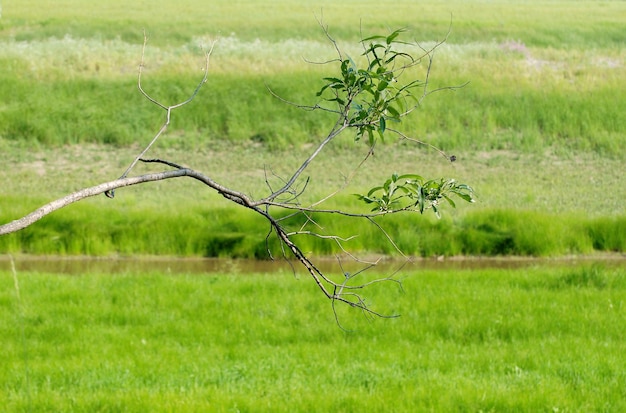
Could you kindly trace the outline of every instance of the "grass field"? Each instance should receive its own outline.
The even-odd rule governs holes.
[[[623,165],[626,143],[626,101],[620,94],[626,80],[621,30],[626,11],[625,2],[500,2],[485,4],[473,2],[318,2],[314,7],[291,0],[275,1],[268,10],[258,2],[157,2],[128,4],[113,0],[88,5],[76,0],[54,3],[33,0],[3,5],[0,30],[0,162],[11,167],[0,170],[0,219],[5,222],[69,191],[118,176],[141,144],[147,142],[159,126],[163,115],[139,96],[135,82],[144,29],[149,34],[144,85],[153,95],[169,104],[186,98],[201,76],[202,48],[218,37],[207,84],[195,101],[175,115],[169,132],[150,154],[192,166],[227,184],[259,194],[265,166],[283,176],[332,125],[330,116],[297,110],[273,98],[266,90],[266,84],[291,101],[313,104],[323,76],[332,74],[333,67],[307,64],[303,59],[326,60],[334,54],[315,18],[321,14],[341,46],[357,56],[360,31],[367,35],[407,26],[417,40],[427,46],[451,33],[437,54],[431,75],[432,87],[471,82],[463,89],[431,95],[402,129],[459,157],[453,166],[429,151],[389,139],[357,177],[351,190],[360,191],[394,172],[415,172],[430,177],[451,176],[476,188],[478,203],[447,214],[441,223],[409,217],[392,224],[408,253],[419,255],[444,254],[507,254],[556,255],[625,250]],[[98,198],[40,223],[38,229],[0,241],[0,252],[84,254],[258,255],[258,237],[229,250],[232,240],[224,232],[256,234],[267,231],[240,214],[229,215],[223,201],[187,183],[169,183],[131,190],[113,204]],[[347,134],[312,171],[311,195],[324,195],[327,188],[338,184],[365,152]],[[388,253],[388,246],[355,243],[355,249]],[[148,221],[151,229],[130,237],[133,228]],[[357,224],[341,224],[349,234],[364,233]],[[349,191],[333,205],[353,206]],[[415,231],[434,240],[427,245],[413,240]],[[228,223],[213,218],[217,213],[234,217]],[[250,231],[232,223],[250,223]],[[423,76],[423,67],[413,74]]]
[[[398,272],[404,289],[390,283],[365,291],[371,308],[400,318],[371,320],[342,306],[337,314],[346,331],[337,326],[330,304],[306,275],[289,271],[239,273],[236,260],[219,274],[130,271],[107,273],[89,270],[78,275],[0,270],[0,410],[11,412],[559,412],[626,412],[626,270],[621,259],[626,248],[625,184],[626,122],[624,29],[626,1],[450,1],[377,0],[237,2],[221,0],[136,1],[24,0],[2,3],[0,29],[0,223],[7,222],[72,191],[116,178],[159,128],[164,115],[142,98],[135,87],[144,29],[148,36],[144,87],[167,105],[185,99],[201,78],[203,48],[218,38],[209,71],[209,80],[193,103],[174,115],[170,129],[149,154],[189,166],[256,197],[264,196],[266,173],[278,182],[297,166],[335,121],[326,114],[296,110],[269,95],[267,85],[290,101],[313,105],[323,77],[335,74],[333,65],[310,65],[302,59],[322,61],[333,57],[333,50],[315,18],[322,16],[340,46],[357,57],[359,37],[405,28],[425,47],[450,35],[437,52],[430,78],[432,88],[470,83],[460,90],[432,94],[401,129],[458,157],[452,164],[428,149],[389,138],[329,207],[358,208],[354,196],[395,172],[454,177],[474,187],[478,203],[445,210],[441,221],[429,216],[386,217],[381,223],[405,253],[417,256],[512,256],[570,257],[568,262],[519,260],[518,268],[430,269]],[[98,197],[73,205],[16,234],[0,237],[0,253],[73,255],[266,257],[266,225],[191,181],[177,180],[118,190],[115,200]],[[328,155],[312,166],[305,204],[341,185],[368,150],[347,134],[328,148]],[[397,253],[376,228],[353,221],[316,217],[326,230],[343,236],[360,235],[345,246],[363,256]],[[302,248],[316,258],[338,252],[328,243],[302,239]],[[576,257],[600,253],[617,259],[594,263]],[[424,66],[409,73],[423,79]],[[136,173],[153,169],[141,164]]]
[[[434,176],[454,176],[462,182],[471,182],[476,191],[478,203],[445,210],[441,221],[431,214],[389,217],[379,220],[406,254],[428,257],[434,255],[520,255],[551,256],[625,251],[626,245],[626,222],[622,204],[625,194],[621,161],[583,155],[570,159],[547,156],[523,155],[500,151],[492,153],[475,153],[452,164],[442,161],[436,156],[425,156],[419,170],[431,170]],[[265,239],[268,229],[265,222],[249,213],[241,213],[221,197],[206,191],[189,179],[120,190],[114,202],[104,197],[87,200],[50,216],[24,231],[0,238],[0,251],[15,253],[79,255],[142,254],[180,256],[229,256],[267,258]],[[6,144],[0,162],[20,161],[8,172],[17,179],[6,178],[0,210],[0,221],[7,222],[71,191],[111,179],[130,162],[130,149],[91,145],[23,151],[18,144]],[[284,174],[304,156],[305,151],[268,150],[256,145],[229,145],[221,150],[183,154],[178,149],[154,150],[159,156],[184,163],[209,172],[217,181],[258,196],[265,185],[264,165],[271,165],[275,174]],[[416,153],[392,148],[388,151],[380,151],[343,194],[328,206],[364,212],[351,194],[363,192],[369,182],[382,182],[391,165],[397,171],[413,170]],[[360,235],[344,246],[360,253],[398,254],[380,232],[363,220],[318,216],[327,233],[337,233],[343,236]],[[309,200],[324,196],[338,186],[363,153],[349,148],[333,148],[329,157],[312,167]],[[319,254],[339,252],[335,243],[310,238],[300,240],[304,249]]]
[[[323,299],[312,282],[290,274],[218,275],[165,275],[161,273],[69,276],[37,273],[0,273],[0,346],[4,349],[0,371],[0,403],[5,411],[129,412],[214,411],[327,412],[506,411],[619,412],[626,408],[625,344],[626,274],[623,267],[581,264],[559,267],[535,266],[514,270],[430,271],[402,274],[404,293],[391,285],[369,292],[370,304],[378,310],[402,315],[397,319],[367,321],[360,313],[341,310],[340,320],[350,333],[337,328],[329,303]]]
[[[312,104],[322,76],[332,75],[333,66],[305,64],[304,59],[323,61],[333,57],[333,51],[314,17],[323,9],[324,19],[343,47],[357,55],[361,53],[356,42],[360,33],[384,33],[395,27],[409,27],[416,39],[427,45],[444,37],[452,24],[449,41],[440,49],[432,75],[432,87],[471,83],[459,93],[432,96],[419,114],[407,122],[406,129],[448,150],[507,149],[526,151],[588,151],[623,158],[626,105],[618,92],[624,81],[624,52],[621,46],[620,23],[626,12],[623,2],[576,2],[527,3],[501,2],[485,8],[471,2],[433,3],[393,2],[321,3],[314,8],[291,1],[274,2],[271,14],[258,13],[257,1],[235,6],[224,1],[209,5],[194,1],[151,4],[149,14],[141,4],[129,7],[121,2],[109,1],[86,7],[80,2],[68,1],[53,8],[35,1],[12,4],[4,11],[0,31],[4,39],[0,55],[2,70],[0,136],[6,139],[41,142],[47,145],[86,142],[100,142],[127,145],[153,133],[155,110],[142,99],[133,87],[144,28],[151,36],[146,58],[146,87],[159,99],[173,102],[184,98],[197,82],[202,61],[200,47],[218,37],[208,88],[172,125],[175,132],[184,133],[188,140],[246,140],[254,136],[275,147],[316,139],[327,130],[328,118],[289,108],[266,93],[266,83],[291,101]]]

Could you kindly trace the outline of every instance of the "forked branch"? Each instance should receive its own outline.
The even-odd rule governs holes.
[[[203,70],[203,77],[196,87],[192,94],[185,100],[179,103],[173,105],[167,106],[155,99],[146,92],[142,85],[142,76],[145,63],[145,51],[147,43],[147,36],[144,31],[144,39],[142,49],[141,60],[138,72],[138,78],[137,85],[140,92],[145,98],[162,109],[166,111],[166,117],[165,121],[157,133],[143,150],[136,156],[127,169],[123,173],[120,178],[125,178],[135,166],[139,160],[143,157],[157,140],[167,129],[170,123],[172,111],[189,103],[196,97],[203,85],[207,82],[210,59],[211,54],[215,45],[215,41],[211,43],[209,50],[205,52],[205,64]],[[114,190],[104,192],[107,197],[112,198],[115,196]]]
[[[207,51],[203,77],[189,97],[180,103],[166,105],[151,96],[141,85],[147,39],[145,35],[138,76],[138,89],[146,99],[166,112],[165,121],[149,143],[135,158],[119,179],[80,190],[45,205],[22,218],[0,226],[0,235],[11,233],[27,227],[48,214],[80,200],[103,193],[113,199],[115,189],[145,183],[183,177],[193,178],[238,205],[251,210],[262,216],[269,223],[270,232],[277,237],[284,258],[290,253],[306,270],[326,297],[331,300],[336,318],[335,303],[342,303],[374,316],[388,317],[370,308],[360,291],[373,284],[384,282],[399,282],[390,276],[361,282],[361,274],[375,265],[358,259],[343,244],[353,238],[321,233],[322,228],[317,224],[315,214],[338,214],[347,217],[364,219],[374,225],[400,254],[404,256],[390,234],[374,219],[379,216],[410,211],[422,213],[429,208],[437,213],[444,200],[453,207],[452,195],[467,201],[473,201],[471,188],[451,179],[427,180],[414,173],[400,175],[395,173],[381,185],[377,185],[363,195],[356,198],[373,209],[366,212],[350,212],[346,210],[320,207],[346,187],[362,165],[369,159],[378,138],[382,139],[388,130],[407,140],[424,144],[397,131],[386,127],[387,120],[399,121],[413,111],[428,94],[428,82],[434,49],[420,49],[418,56],[396,49],[397,44],[408,45],[398,39],[404,31],[396,31],[387,36],[374,36],[362,40],[366,67],[361,66],[340,50],[337,43],[330,35],[327,28],[319,22],[337,54],[337,58],[331,61],[339,64],[339,74],[324,78],[325,84],[317,94],[320,101],[312,106],[299,106],[308,110],[323,110],[337,114],[337,118],[328,132],[294,172],[282,180],[279,189],[273,189],[265,177],[270,194],[255,200],[245,193],[221,184],[203,173],[168,160],[143,158],[146,153],[169,126],[173,111],[189,103],[196,97],[207,80],[209,59],[215,43]],[[308,180],[302,184],[303,175],[313,161],[320,156],[327,145],[349,129],[356,132],[356,142],[364,138],[369,146],[369,152],[348,177],[345,183],[321,199],[306,206],[300,205],[300,197],[307,189]],[[334,243],[348,256],[366,266],[354,273],[330,274],[321,271],[295,241],[296,236],[312,236]],[[428,60],[426,81],[399,82],[400,78],[424,58]],[[166,166],[173,169],[131,177],[127,176],[139,161]],[[289,219],[299,214],[303,215],[304,221],[293,231],[289,226]],[[420,86],[423,93],[419,96],[413,94]],[[311,225],[317,226],[315,231],[308,230]],[[410,106],[409,101],[417,102]]]

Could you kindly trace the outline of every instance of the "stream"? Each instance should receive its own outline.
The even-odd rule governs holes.
[[[174,274],[242,274],[294,272],[301,273],[307,272],[298,261],[288,262],[284,259],[270,260],[215,258],[138,257],[92,257],[40,256],[18,255],[13,258],[16,271],[76,275],[93,273],[106,274],[118,274],[162,272]],[[610,255],[555,258],[497,257],[461,257],[430,259],[418,258],[409,261],[401,259],[380,259],[376,265],[375,271],[390,273],[395,271],[412,272],[422,270],[438,270],[514,269],[541,266],[554,266],[558,267],[600,263],[606,266],[626,267],[626,254],[612,254]],[[323,272],[347,272],[354,273],[368,266],[368,263],[358,263],[348,257],[343,257],[340,264],[338,258],[313,258],[314,264]],[[0,271],[12,271],[11,255],[0,255]]]

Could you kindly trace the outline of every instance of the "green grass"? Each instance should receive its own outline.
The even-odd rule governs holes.
[[[552,256],[601,252],[623,252],[626,246],[624,210],[621,204],[624,195],[620,161],[591,158],[560,159],[555,157],[521,156],[505,152],[469,154],[453,164],[440,161],[439,157],[406,149],[401,144],[378,148],[376,155],[343,192],[325,206],[365,213],[370,209],[350,194],[361,192],[374,182],[380,182],[391,172],[415,171],[429,176],[452,176],[475,187],[478,203],[471,205],[460,202],[458,209],[444,208],[442,220],[436,220],[431,213],[384,217],[378,220],[405,254],[429,257],[433,255],[515,255]],[[0,238],[0,252],[75,255],[148,255],[267,257],[265,238],[269,228],[263,220],[246,210],[239,210],[221,197],[189,180],[175,180],[120,190],[114,201],[101,196],[81,202],[51,215],[25,230]],[[0,161],[8,163],[16,159],[20,164],[5,172],[4,185],[0,190],[0,222],[7,222],[29,212],[55,198],[77,189],[112,179],[130,162],[132,150],[86,145],[26,152],[18,145],[7,143]],[[199,151],[191,154],[179,147],[169,148],[167,137],[162,147],[154,150],[153,155],[188,164],[209,174],[219,182],[258,197],[265,195],[265,167],[280,177],[294,169],[307,150],[271,150],[258,145],[223,146],[215,152]],[[382,233],[364,220],[315,215],[321,227],[308,229],[344,237],[359,235],[344,245],[352,251],[363,253],[399,254]],[[302,201],[306,203],[323,197],[341,184],[366,148],[343,147],[330,147],[328,157],[312,165],[309,193]],[[301,236],[298,240],[303,249],[318,254],[330,254],[340,251],[334,242]],[[141,165],[136,173],[154,168]],[[302,224],[301,220],[292,222],[294,230]],[[423,160],[416,167],[415,159]]]
[[[318,5],[315,9],[292,1],[274,2],[272,13],[259,12],[259,3],[234,6],[224,1],[209,5],[192,1],[176,4],[151,5],[149,14],[141,5],[132,7],[112,0],[87,7],[71,0],[64,6],[11,5],[2,20],[0,92],[0,137],[56,145],[90,142],[128,145],[153,133],[156,109],[141,99],[134,86],[143,26],[150,32],[145,81],[148,92],[168,104],[185,99],[199,79],[202,62],[200,46],[220,36],[211,65],[209,83],[194,103],[176,116],[171,129],[195,141],[259,139],[277,148],[318,139],[328,130],[329,118],[290,108],[268,95],[266,83],[291,102],[314,104],[321,77],[334,75],[333,67],[306,64],[302,57],[322,62],[333,57],[333,50],[313,16],[323,8],[326,22],[342,46],[356,56],[361,53],[356,43],[361,27],[364,34],[385,33],[391,28],[409,26],[418,40],[430,44],[446,35],[452,14],[452,32],[448,43],[439,50],[432,74],[432,87],[471,83],[457,93],[434,95],[403,128],[448,150],[483,150],[506,149],[536,153],[552,147],[570,152],[590,151],[623,159],[625,103],[618,91],[626,80],[623,69],[624,53],[620,46],[619,23],[626,12],[622,2],[594,3],[530,2],[522,6],[509,1],[478,8],[471,2],[432,4],[366,2]],[[423,79],[423,70],[412,75]]]
[[[274,256],[281,254],[277,239],[271,236],[266,244],[269,227],[264,219],[247,211],[238,211],[233,208],[189,209],[179,212],[170,209],[160,212],[137,207],[129,211],[113,206],[101,208],[90,205],[80,205],[61,211],[22,231],[0,238],[0,253],[11,253],[78,255],[153,255],[250,258],[269,259],[268,246]],[[413,214],[383,218],[376,220],[394,240],[395,247],[380,230],[367,221],[319,214],[312,216],[319,227],[310,225],[303,228],[320,233],[348,238],[356,234],[356,238],[342,243],[344,247],[355,253],[366,254],[370,253],[399,256],[398,247],[404,254],[423,257],[468,255],[473,256],[523,256],[550,257],[574,254],[590,254],[600,252],[622,252],[626,250],[626,217],[583,218],[579,216],[549,215],[538,212],[517,210],[482,210],[468,213],[461,217],[437,220],[429,216],[423,217]],[[341,248],[333,241],[301,235],[296,238],[301,249],[320,255],[341,254]],[[294,231],[302,228],[304,216],[284,223]],[[9,217],[0,216],[3,221],[9,221]]]
[[[404,127],[412,136],[434,143],[460,159],[451,165],[429,151],[389,140],[357,175],[351,186],[329,206],[357,207],[349,194],[367,189],[394,172],[454,177],[475,187],[479,203],[444,212],[443,220],[415,216],[387,217],[382,221],[405,253],[417,255],[519,255],[550,256],[624,250],[626,229],[623,176],[625,131],[623,22],[626,2],[510,2],[321,1],[311,6],[295,0],[280,0],[271,3],[184,0],[141,2],[64,0],[53,3],[36,0],[4,3],[0,20],[0,165],[0,222],[8,221],[65,194],[118,176],[159,127],[164,115],[140,97],[135,84],[144,28],[149,35],[144,82],[149,93],[169,104],[185,99],[201,78],[202,47],[220,37],[211,61],[209,81],[193,103],[174,115],[170,130],[149,154],[188,165],[255,197],[264,196],[266,174],[274,185],[291,171],[334,121],[327,115],[294,110],[268,95],[265,84],[289,100],[310,105],[330,66],[307,65],[302,59],[325,60],[334,55],[314,17],[321,14],[340,44],[356,57],[361,26],[366,36],[408,26],[426,46],[452,29],[449,40],[437,53],[431,77],[432,87],[470,83],[460,91],[431,95]],[[402,274],[404,292],[388,284],[367,291],[368,303],[381,312],[402,314],[398,319],[371,321],[343,307],[339,315],[349,334],[337,327],[329,304],[306,276],[289,273],[224,275],[133,273],[67,275],[0,271],[0,405],[7,411],[137,412],[184,411],[399,411],[626,411],[625,330],[626,275],[621,262],[614,265],[527,266],[521,269],[441,270]],[[26,231],[0,238],[0,252],[98,255],[261,256],[267,227],[255,217],[228,207],[227,201],[184,179],[118,191],[115,201],[96,197],[45,218]],[[307,202],[339,186],[366,152],[346,135],[312,169]],[[329,230],[345,235],[361,234],[347,245],[358,252],[394,253],[380,234],[355,222],[317,218]],[[337,249],[304,239],[304,250],[326,255]]]
[[[356,1],[352,0],[339,3],[329,0],[319,1],[313,5],[294,0],[277,0],[270,9],[257,1],[238,3],[219,0],[207,4],[196,0],[186,0],[173,3],[163,0],[130,5],[122,0],[111,0],[87,5],[79,0],[66,0],[57,2],[54,7],[40,0],[5,4],[1,24],[2,34],[21,40],[40,40],[52,37],[62,38],[67,34],[77,38],[118,39],[132,43],[141,42],[141,29],[160,34],[157,42],[168,46],[185,44],[195,37],[207,34],[227,36],[233,33],[245,40],[264,39],[275,41],[293,37],[317,40],[320,31],[314,16],[323,14],[324,20],[333,27],[341,38],[357,39],[360,24],[366,30],[408,26],[417,31],[418,37],[430,39],[439,37],[448,30],[451,22],[453,32],[463,43],[481,41],[486,37],[497,41],[520,40],[534,46],[566,49],[580,45],[586,48],[609,47],[621,47],[622,41],[621,25],[625,7],[620,1],[607,1],[600,4],[588,1],[516,2],[512,0],[488,3],[460,1],[442,2],[435,1],[416,3],[409,0]]]
[[[531,267],[515,270],[431,271],[403,274],[404,293],[391,285],[369,291],[370,302],[377,310],[402,314],[399,319],[366,321],[359,313],[341,310],[341,322],[354,331],[347,333],[336,327],[330,306],[308,278],[296,279],[289,273],[245,275],[84,274],[79,276],[33,273],[17,274],[21,301],[17,301],[14,278],[8,272],[0,273],[0,343],[4,351],[0,379],[0,402],[7,411],[217,411],[346,411],[427,411],[622,411],[626,406],[623,333],[626,296],[626,274],[622,266],[584,265],[557,267]]]
[[[620,95],[626,76],[620,24],[626,14],[624,2],[500,2],[487,4],[472,2],[321,2],[312,7],[293,0],[274,1],[271,12],[253,1],[245,3],[185,1],[130,5],[114,0],[87,6],[76,0],[66,0],[53,6],[39,0],[5,5],[0,23],[0,163],[11,166],[0,171],[0,219],[5,222],[67,192],[118,176],[141,145],[149,141],[166,115],[141,97],[135,85],[144,27],[149,35],[143,86],[155,97],[168,105],[186,99],[201,78],[202,48],[219,37],[210,65],[209,81],[193,103],[174,114],[169,130],[150,153],[201,170],[223,183],[257,196],[265,193],[264,170],[285,178],[335,121],[329,114],[297,110],[270,96],[265,85],[292,102],[313,104],[323,76],[332,74],[333,66],[307,65],[302,57],[322,62],[333,57],[333,49],[314,18],[321,13],[338,43],[355,57],[362,52],[355,42],[361,34],[383,33],[406,25],[426,47],[452,29],[448,41],[438,50],[431,76],[432,88],[471,82],[461,90],[432,94],[401,129],[460,158],[452,166],[423,149],[389,138],[333,206],[356,207],[349,194],[369,188],[394,172],[454,177],[475,187],[479,204],[460,208],[438,223],[413,217],[388,221],[406,252],[418,255],[445,254],[511,254],[550,255],[623,250],[624,188],[622,174],[626,140],[626,101]],[[101,198],[47,219],[29,232],[1,240],[0,251],[73,254],[147,254],[260,256],[266,228],[243,213],[232,213],[221,200],[187,183],[165,183],[124,192],[125,199],[112,204]],[[311,171],[310,196],[326,195],[329,187],[337,187],[363,156],[363,146],[354,151],[353,136],[346,134]],[[352,243],[357,250],[391,252],[378,235],[341,221],[347,235],[366,234]],[[322,254],[334,251],[327,246],[304,244]],[[215,218],[209,211],[229,216],[233,222]],[[423,66],[409,75],[424,78]]]

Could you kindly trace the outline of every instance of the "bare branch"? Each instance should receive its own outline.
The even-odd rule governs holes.
[[[395,129],[391,128],[387,128],[387,130],[394,133],[402,138],[402,139],[416,143],[420,145],[426,146],[436,151],[449,161],[453,162],[457,158],[453,155],[449,157],[444,151],[437,147],[431,144],[415,138],[412,138],[405,134]]]
[[[137,163],[147,152],[157,140],[167,129],[170,123],[172,111],[189,103],[196,97],[202,87],[206,82],[208,78],[208,71],[210,60],[210,56],[215,45],[215,40],[211,45],[210,49],[205,54],[205,65],[203,69],[203,78],[198,84],[193,93],[184,101],[170,106],[166,106],[150,96],[143,88],[141,82],[144,65],[145,50],[147,42],[147,37],[144,31],[144,40],[142,50],[141,61],[138,76],[138,88],[142,95],[152,103],[165,110],[166,112],[166,120],[154,137],[148,144],[135,158],[121,176],[122,179],[127,176]],[[108,198],[113,198],[115,194],[113,190],[104,192]]]
[[[332,131],[318,146],[311,154],[301,165],[283,187],[277,190],[265,198],[261,199],[257,204],[264,204],[272,201],[282,194],[288,191],[308,166],[319,154],[325,146],[348,127],[344,119],[340,119],[335,126]]]
[[[139,160],[144,163],[160,163],[178,169],[183,169],[184,167],[178,164],[166,160],[158,159],[146,159],[140,158]]]
[[[188,175],[189,169],[180,169],[176,170],[149,174],[128,178],[122,178],[80,190],[51,202],[21,218],[0,226],[0,235],[8,234],[25,228],[39,220],[45,216],[53,212],[83,199],[104,193],[119,188],[149,182],[184,176]]]
[[[336,109],[330,109],[320,105],[316,104],[312,106],[308,105],[303,105],[292,102],[284,98],[277,94],[266,84],[266,88],[271,95],[283,103],[303,110],[309,111],[320,110],[328,112],[337,114],[341,114],[342,112]]]
[[[271,236],[276,235],[284,259],[290,253],[300,262],[326,297],[330,299],[337,323],[342,329],[336,309],[336,303],[342,303],[362,311],[366,316],[391,317],[371,309],[360,291],[374,284],[391,281],[400,284],[392,275],[375,279],[361,278],[362,274],[379,263],[361,260],[344,248],[344,244],[356,236],[341,237],[335,234],[325,234],[316,214],[335,214],[347,217],[364,219],[377,228],[401,256],[408,258],[394,241],[392,236],[374,218],[396,213],[432,209],[436,212],[439,200],[443,197],[453,204],[446,195],[451,192],[467,200],[472,190],[465,185],[453,186],[454,180],[442,181],[434,193],[431,186],[418,198],[412,197],[412,190],[418,187],[418,180],[410,178],[417,174],[394,175],[388,182],[394,183],[375,187],[365,196],[359,195],[359,199],[375,207],[368,214],[339,209],[324,209],[319,206],[346,188],[373,153],[376,141],[374,132],[381,135],[388,130],[403,139],[433,148],[451,162],[455,159],[432,145],[410,137],[400,131],[386,127],[386,118],[398,120],[415,110],[430,93],[442,90],[454,90],[463,86],[428,89],[434,52],[447,38],[427,50],[418,45],[423,53],[417,57],[391,48],[392,43],[409,44],[394,40],[401,31],[393,32],[389,37],[375,36],[368,39],[385,40],[368,47],[365,38],[361,41],[367,60],[367,68],[361,68],[343,53],[320,17],[318,23],[337,54],[337,58],[324,63],[337,62],[341,63],[340,76],[323,78],[327,82],[317,95],[329,106],[336,105],[335,110],[318,103],[312,106],[297,105],[279,96],[268,87],[269,92],[280,101],[305,110],[321,110],[338,115],[330,130],[294,172],[284,178],[274,174],[281,186],[275,190],[269,182],[267,167],[265,171],[265,182],[270,194],[260,199],[223,185],[208,176],[174,162],[157,158],[145,160],[144,155],[168,128],[173,111],[189,103],[197,96],[208,77],[209,61],[215,42],[205,54],[206,59],[202,78],[192,93],[184,101],[168,106],[151,96],[143,87],[142,79],[147,38],[145,32],[137,81],[138,91],[150,102],[166,112],[165,121],[149,143],[135,158],[119,179],[80,190],[51,202],[23,217],[0,226],[0,235],[11,233],[27,227],[50,213],[83,199],[103,193],[112,199],[117,188],[174,178],[187,177],[197,180],[236,204],[260,214],[270,225],[265,239],[268,255],[272,257],[269,241]],[[308,187],[309,179],[302,178],[308,167],[330,143],[347,129],[357,130],[355,140],[368,137],[368,152],[337,188],[308,206],[302,206],[300,199]],[[341,259],[337,257],[342,274],[323,273],[293,240],[302,235],[311,236],[334,243],[351,260],[367,265],[352,274],[345,271]],[[428,58],[425,81],[415,80],[398,86],[392,85],[407,69]],[[132,177],[127,176],[139,161],[146,163],[164,165],[175,169]],[[289,219],[301,213],[305,221],[288,229]],[[399,195],[391,190],[380,196],[378,191],[387,191],[386,185],[405,190]],[[275,210],[286,212],[286,216],[276,217]],[[435,181],[429,181],[419,186],[420,190]],[[409,100],[416,105],[407,108]]]

